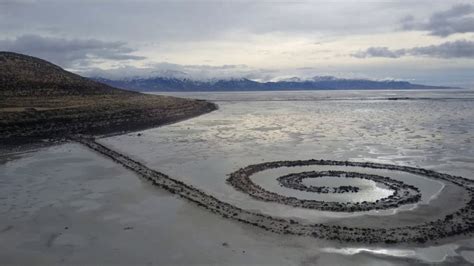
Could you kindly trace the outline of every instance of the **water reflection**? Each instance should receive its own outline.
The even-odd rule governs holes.
[[[234,189],[224,182],[228,174],[248,165],[266,161],[318,159],[365,161],[422,167],[474,179],[474,175],[474,91],[450,91],[357,91],[213,93],[174,94],[178,96],[217,100],[220,107],[218,111],[200,117],[164,127],[144,131],[141,137],[132,134],[103,139],[106,144],[168,174],[236,206],[277,216],[296,218],[310,222],[324,222],[362,226],[401,226],[429,221],[450,212],[462,199],[462,192],[439,182],[413,175],[362,169],[331,169],[371,173],[398,179],[421,189],[422,197],[420,204],[406,205],[396,209],[353,214],[349,213],[334,213],[294,208],[270,202],[260,202]],[[324,252],[350,255],[362,253],[384,256],[415,258],[430,262],[440,262],[457,253],[457,243],[427,248],[379,248],[367,247],[323,248]],[[286,172],[264,171],[252,177],[255,182],[269,190],[282,190],[275,180]],[[383,197],[387,191],[372,184],[358,183],[367,186],[367,200]],[[386,97],[408,97],[410,100],[388,101]],[[460,254],[471,256],[472,250],[463,250]],[[290,169],[297,172],[323,169],[308,169]],[[280,191],[284,193],[294,193],[294,191]],[[301,195],[307,198],[315,195]]]
[[[343,255],[353,255],[361,253],[366,253],[376,255],[381,255],[394,257],[398,257],[418,259],[424,261],[431,263],[439,263],[445,261],[449,257],[458,256],[457,250],[460,246],[456,244],[446,244],[448,245],[435,246],[424,248],[403,249],[393,248],[378,248],[356,247],[352,247],[336,248],[330,247],[321,249],[322,252],[342,254]]]

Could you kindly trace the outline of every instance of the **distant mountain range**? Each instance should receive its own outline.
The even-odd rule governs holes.
[[[451,87],[431,86],[410,83],[405,81],[385,80],[381,81],[362,79],[346,79],[329,76],[318,76],[308,79],[301,79],[296,77],[278,81],[266,82],[259,82],[244,78],[238,79],[228,79],[201,81],[186,78],[168,77],[159,77],[139,78],[130,78],[115,80],[97,77],[91,79],[116,87],[139,91],[146,91],[150,92],[155,91],[277,91],[300,90],[379,90],[402,89],[446,89]]]

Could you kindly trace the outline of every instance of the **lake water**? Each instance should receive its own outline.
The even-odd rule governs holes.
[[[239,207],[258,210],[264,213],[319,221],[323,218],[333,217],[334,213],[308,211],[266,202],[253,200],[245,194],[239,193],[225,182],[228,174],[244,166],[266,161],[308,159],[325,159],[379,162],[427,168],[470,178],[474,170],[474,92],[469,90],[443,90],[439,91],[336,91],[278,92],[186,93],[171,93],[177,96],[211,100],[219,104],[219,110],[203,116],[172,125],[145,131],[141,137],[131,134],[104,139],[104,143],[133,156],[152,167],[184,181]],[[391,177],[422,188],[423,204],[436,197],[440,202],[448,200],[440,191],[442,185],[437,182],[405,174],[389,173]],[[304,195],[311,198],[322,196],[294,191],[279,187],[274,178],[283,175],[284,169],[265,171],[254,176],[254,181],[264,187],[291,196]],[[388,192],[373,186],[359,193],[358,201],[373,200],[386,196]],[[386,175],[382,170],[366,170],[365,172]],[[323,169],[302,166],[301,171]],[[352,195],[341,195],[346,202]],[[394,213],[392,211],[378,212],[378,214]],[[275,172],[271,178],[265,173]],[[396,98],[404,100],[388,100]]]
[[[385,170],[363,169],[355,167],[331,167],[313,166],[265,170],[252,176],[252,180],[267,190],[299,198],[338,201],[376,200],[390,195],[391,191],[370,181],[357,179],[337,182],[337,185],[349,184],[361,186],[360,194],[320,195],[281,187],[275,178],[289,173],[316,170],[343,170],[388,176],[420,188],[423,199],[417,204],[407,205],[397,209],[356,213],[336,213],[296,208],[271,202],[262,202],[234,189],[225,181],[229,174],[247,165],[276,160],[320,159],[364,161],[421,167],[474,179],[474,90],[441,90],[436,91],[315,91],[293,92],[167,93],[169,95],[210,100],[219,104],[219,110],[199,117],[173,124],[140,132],[100,139],[102,143],[175,178],[239,207],[280,217],[289,217],[306,222],[323,222],[349,225],[389,227],[417,224],[445,216],[462,203],[463,192],[443,183],[415,175]],[[299,264],[355,263],[365,265],[427,263],[437,262],[452,263],[474,263],[474,239],[463,239],[428,247],[377,247],[354,244],[335,243],[314,239],[278,236],[234,222],[227,221],[222,225],[214,214],[203,211],[198,216],[217,228],[225,228],[224,234],[238,246],[244,245],[272,256],[271,262],[288,264],[288,258]],[[0,166],[6,171],[32,156],[41,157],[41,153],[53,153],[58,150],[46,149]],[[234,257],[225,261],[232,263],[266,262],[267,257],[247,254],[246,259]],[[210,229],[200,228],[199,241],[215,241],[216,236],[205,235]],[[136,189],[148,202],[147,209],[153,208],[151,192]],[[132,206],[134,218],[141,221],[140,206],[121,201]],[[184,253],[181,261],[164,252],[164,262],[186,262]],[[307,185],[328,185],[328,180],[304,180]],[[176,209],[156,203],[165,215],[171,215]],[[177,248],[182,245],[186,251],[194,241],[187,243],[184,239],[170,246]],[[33,171],[25,166],[22,172],[8,172],[12,178]],[[206,245],[201,252],[208,252],[208,258],[212,258],[212,245]],[[151,230],[166,230],[166,225],[158,222]],[[158,210],[145,218],[158,220]],[[212,262],[203,256],[196,256],[201,263]],[[180,214],[181,219],[193,219],[193,215]],[[281,251],[282,247],[292,251],[294,255]],[[246,235],[246,239],[238,238],[237,233]],[[199,209],[191,204],[186,210]],[[80,154],[88,153],[80,148]],[[192,223],[185,226],[192,228]]]

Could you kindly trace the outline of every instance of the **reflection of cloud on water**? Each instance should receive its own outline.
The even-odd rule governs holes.
[[[433,246],[425,248],[403,249],[381,248],[369,248],[365,247],[361,248],[350,247],[340,248],[334,248],[330,247],[321,249],[322,252],[331,253],[335,253],[345,255],[355,255],[361,253],[365,253],[375,255],[391,256],[392,257],[409,258],[422,260],[431,263],[437,263],[445,261],[449,257],[458,256],[457,250],[460,246],[456,244],[446,244],[448,245],[437,246]]]
[[[394,249],[381,249],[359,248],[324,248],[320,250],[328,253],[336,253],[346,255],[353,255],[364,252],[375,254],[388,255],[388,256],[401,257],[414,257],[416,254],[416,252],[412,250]]]

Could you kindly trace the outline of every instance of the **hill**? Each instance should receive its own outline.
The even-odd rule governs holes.
[[[15,96],[48,96],[71,95],[88,95],[111,94],[126,94],[131,92],[113,88],[111,86],[88,79],[67,71],[51,63],[41,59],[25,55],[9,52],[0,52],[0,95]]]
[[[97,77],[93,79],[116,87],[138,91],[280,91],[303,90],[379,90],[402,89],[446,89],[449,87],[431,86],[410,83],[405,81],[385,80],[381,81],[362,79],[345,79],[328,76],[316,76],[310,79],[291,78],[286,80],[271,82],[259,82],[244,78],[240,79],[214,80],[204,81],[194,80],[186,78],[168,77],[159,77],[123,79],[115,80]]]
[[[199,115],[217,109],[216,105],[205,101],[179,98],[166,96],[150,95],[115,88],[77,75],[64,70],[58,66],[35,57],[7,52],[0,52],[0,144],[14,144],[26,142],[36,142],[42,139],[61,139],[68,138],[76,134],[96,135],[107,134],[113,134],[149,128]]]

